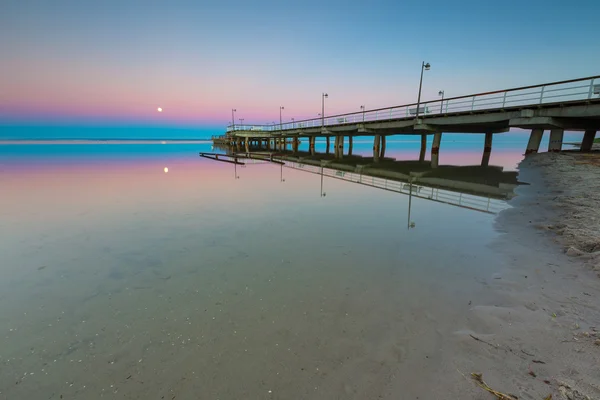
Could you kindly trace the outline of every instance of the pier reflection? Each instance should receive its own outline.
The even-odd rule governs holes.
[[[272,152],[259,148],[250,148],[250,152],[239,152],[235,146],[216,146],[215,150],[222,150],[221,154],[201,152],[201,156],[219,161],[232,162],[236,165],[258,162],[270,162],[279,164],[281,169],[280,180],[284,182],[283,167],[310,173],[320,175],[320,196],[326,196],[324,185],[327,178],[336,179],[398,193],[409,196],[409,228],[411,224],[410,217],[410,207],[413,197],[487,213],[494,214],[508,207],[507,201],[515,196],[514,190],[519,184],[516,171],[506,171],[500,166],[478,165],[467,166],[445,165],[432,166],[431,161],[399,160],[391,157],[379,158],[356,155],[347,155],[342,159],[328,153],[304,152],[300,150]]]

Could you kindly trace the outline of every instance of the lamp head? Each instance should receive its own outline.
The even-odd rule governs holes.
[[[326,93],[324,93],[323,96],[324,98],[328,98],[328,94]]]
[[[430,63],[425,63],[424,65],[424,69],[426,70],[430,70]]]
[[[440,90],[438,94],[440,96],[444,95],[444,91],[442,90]]]

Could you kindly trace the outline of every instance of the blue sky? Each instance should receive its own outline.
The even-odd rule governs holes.
[[[328,91],[328,114],[356,111],[363,103],[370,109],[416,101],[421,60],[431,62],[432,68],[424,76],[423,99],[436,99],[438,90],[445,90],[446,97],[599,74],[600,57],[597,27],[600,1],[549,2],[545,1],[439,1],[413,2],[391,1],[358,2],[204,1],[105,1],[101,2],[5,0],[0,5],[0,49],[4,72],[0,77],[0,137],[7,137],[8,125],[74,124],[79,125],[191,126],[216,129],[229,123],[232,107],[247,122],[266,123],[277,119],[280,104],[287,108],[283,119],[313,117],[320,111],[320,92]],[[157,115],[156,106],[164,107],[165,112]]]

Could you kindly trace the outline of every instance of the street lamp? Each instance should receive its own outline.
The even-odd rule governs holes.
[[[284,110],[284,106],[280,106],[280,131],[282,131],[282,110]]]
[[[328,94],[326,93],[322,93],[322,111],[321,115],[322,121],[322,127],[324,127],[324,102],[325,98],[328,98]]]
[[[235,119],[234,114],[237,110],[236,109],[232,109],[232,124],[234,132],[235,130]]]
[[[443,109],[444,91],[445,90],[440,90],[438,94],[438,95],[442,97],[441,98],[440,113],[442,113]]]
[[[362,111],[363,117],[362,119],[364,124],[365,119],[365,107],[366,106],[362,105],[360,107]]]
[[[416,112],[416,122],[418,123],[419,110],[421,94],[422,85],[423,75],[423,71],[425,70],[429,70],[430,68],[430,64],[428,63],[422,62],[422,67],[420,81],[418,97],[418,100]]]

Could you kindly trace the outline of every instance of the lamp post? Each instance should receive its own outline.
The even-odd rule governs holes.
[[[240,129],[244,130],[243,129],[243,123],[244,119],[242,118],[239,119],[240,123]]]
[[[284,106],[280,106],[280,131],[282,131],[282,110],[284,110]]]
[[[417,106],[416,113],[416,122],[418,123],[419,110],[421,94],[423,75],[423,71],[425,70],[429,70],[430,68],[430,64],[428,63],[422,62],[422,67],[420,81],[419,89]]]
[[[324,127],[324,102],[325,98],[328,98],[328,94],[326,93],[322,93],[322,111],[321,115],[322,121],[322,127]]]
[[[237,110],[236,109],[232,109],[232,121],[233,131],[235,131],[235,119],[234,114]]]
[[[443,111],[443,106],[444,94],[444,90],[440,90],[438,94],[439,96],[440,94],[441,98],[440,113],[444,112]]]
[[[362,120],[364,124],[365,121],[365,107],[366,106],[362,105],[360,107],[362,111],[362,118],[363,116]]]

